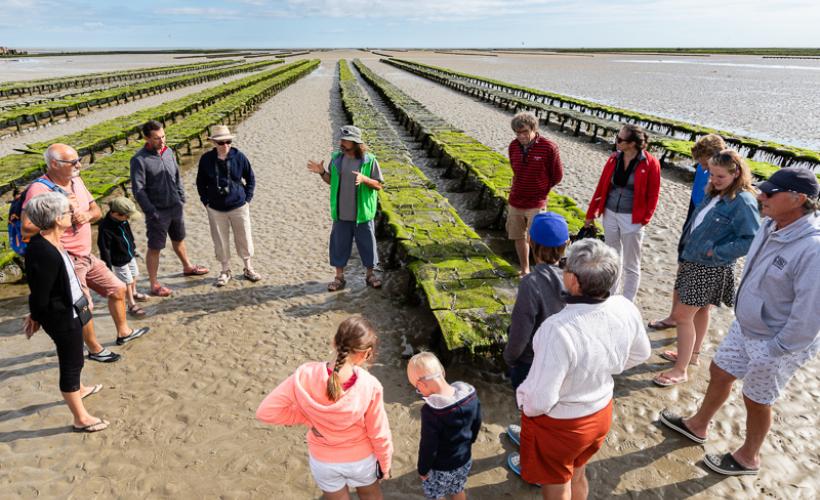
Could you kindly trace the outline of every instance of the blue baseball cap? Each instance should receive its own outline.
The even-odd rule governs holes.
[[[541,246],[550,247],[558,247],[566,243],[569,239],[569,234],[567,222],[561,215],[551,212],[544,212],[538,214],[534,217],[529,231],[530,239]]]

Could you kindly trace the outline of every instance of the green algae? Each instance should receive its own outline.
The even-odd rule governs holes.
[[[464,350],[476,354],[489,351],[499,350],[500,346],[506,344],[507,332],[510,325],[510,312],[506,309],[484,309],[443,310],[435,310],[433,313],[440,327],[445,346],[449,351]]]

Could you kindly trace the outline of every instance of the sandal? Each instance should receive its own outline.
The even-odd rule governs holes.
[[[673,351],[665,351],[658,356],[668,361],[677,362],[678,357],[677,352]],[[695,366],[699,365],[699,352],[693,352],[689,364]]]
[[[139,305],[135,304],[133,304],[128,308],[128,312],[135,317],[143,317],[147,314],[146,313]]]
[[[214,285],[217,287],[222,287],[226,285],[231,279],[232,277],[231,271],[224,271],[219,274],[219,275]]]
[[[245,268],[243,272],[243,274],[244,278],[252,282],[257,282],[261,280],[262,279],[261,275],[254,270],[252,269]]]
[[[708,468],[717,473],[728,476],[753,475],[757,475],[760,468],[749,468],[742,465],[735,459],[731,453],[727,453],[723,455],[708,454],[704,456],[704,463]]]
[[[346,281],[344,277],[335,277],[334,280],[327,285],[327,290],[331,292],[335,292],[343,289],[346,285]]]
[[[98,419],[98,421],[92,424],[85,426],[73,426],[73,431],[76,432],[92,433],[104,430],[109,427],[109,422],[102,419]]]
[[[84,399],[99,392],[103,389],[103,385],[101,384],[97,384],[92,387],[90,391],[84,395],[81,396],[81,399]]]
[[[647,324],[647,327],[652,330],[659,331],[673,328],[677,327],[675,323],[665,320],[655,320],[657,321],[652,321]]]
[[[138,292],[134,294],[134,299],[139,302],[145,302],[149,300],[149,299],[148,295]]]
[[[209,269],[203,266],[196,265],[191,268],[187,270],[183,269],[183,276],[197,276],[204,275],[209,273]]]
[[[377,289],[381,288],[382,284],[382,280],[375,275],[376,274],[372,274],[366,277],[366,284],[371,287],[375,289]]]
[[[683,421],[682,417],[673,413],[667,409],[663,409],[659,415],[659,421],[665,426],[670,429],[699,444],[703,444],[707,442],[707,437],[702,437],[697,435],[688,428]]]
[[[163,297],[168,297],[172,295],[172,290],[160,284],[153,285],[151,288],[150,294],[154,296]]]
[[[666,373],[661,373],[653,379],[653,383],[660,387],[668,387],[679,384],[687,382],[688,378],[686,377],[674,379],[667,376]]]

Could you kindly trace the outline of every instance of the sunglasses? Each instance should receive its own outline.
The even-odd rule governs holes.
[[[78,159],[71,160],[53,159],[56,161],[62,163],[66,163],[70,164],[74,167],[76,167],[81,166],[82,160],[78,158]]]
[[[616,136],[615,141],[620,144],[620,143],[629,142],[633,142],[633,140],[628,138],[623,138],[619,136]]]
[[[214,141],[216,145],[222,146],[226,145],[230,145],[232,144],[232,140],[226,140],[222,141]]]

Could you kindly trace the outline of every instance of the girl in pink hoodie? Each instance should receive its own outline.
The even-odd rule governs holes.
[[[303,424],[308,427],[307,438],[311,471],[326,499],[349,499],[348,487],[355,487],[361,499],[382,499],[378,478],[389,477],[393,449],[391,433],[383,402],[383,388],[379,381],[363,368],[373,357],[377,339],[375,330],[366,319],[360,316],[351,316],[340,324],[333,341],[336,352],[335,363],[309,362],[302,365],[263,400],[256,412],[256,418],[265,423],[283,425]]]

